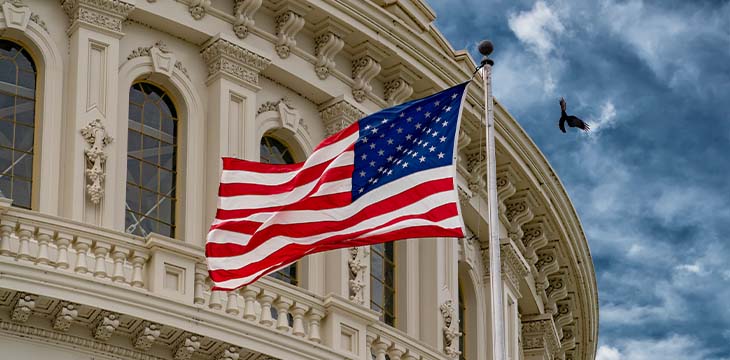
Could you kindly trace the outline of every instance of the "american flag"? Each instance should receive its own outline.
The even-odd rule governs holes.
[[[216,290],[232,290],[251,283],[263,276],[285,267],[308,254],[339,248],[367,245],[409,238],[430,237],[463,237],[463,225],[459,212],[455,180],[456,137],[467,82],[430,96],[385,109],[362,119],[322,141],[304,163],[288,165],[273,165],[224,157],[216,217],[207,236],[206,253],[210,276]]]

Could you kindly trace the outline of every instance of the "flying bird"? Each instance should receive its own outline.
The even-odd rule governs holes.
[[[584,131],[588,132],[590,129],[589,125],[579,118],[575,116],[571,115],[567,115],[566,110],[566,102],[562,96],[560,100],[561,112],[561,116],[559,122],[559,127],[562,132],[566,133],[564,125],[566,121],[570,127],[576,127]]]

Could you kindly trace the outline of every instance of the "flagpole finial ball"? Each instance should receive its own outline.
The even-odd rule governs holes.
[[[480,42],[478,46],[478,50],[482,55],[486,56],[490,55],[493,51],[494,47],[492,42],[488,40],[484,40]]]

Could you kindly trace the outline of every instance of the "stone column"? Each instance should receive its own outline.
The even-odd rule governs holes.
[[[365,248],[346,248],[315,254],[324,257],[325,271],[325,294],[333,293],[369,308],[369,289],[367,285],[369,281],[369,255],[365,254]],[[319,108],[321,118],[326,130],[326,135],[329,136],[336,133],[365,116],[364,112],[360,110],[352,103],[340,96],[325,103]]]
[[[450,302],[458,305],[458,239],[444,238],[419,239],[418,249],[420,254],[419,258],[423,265],[419,267],[420,273],[420,311],[419,325],[420,339],[435,348],[444,351],[444,335],[447,321],[441,311],[441,306]]]
[[[113,228],[114,208],[123,204],[114,204],[107,195],[113,187],[111,181],[123,181],[124,173],[118,169],[124,169],[123,164],[116,164],[112,156],[104,161],[98,160],[113,152],[121,145],[112,141],[116,134],[118,98],[119,40],[123,35],[121,24],[134,7],[133,3],[120,0],[62,0],[61,5],[71,20],[68,32],[70,47],[67,90],[64,95],[67,108],[62,159],[64,166],[61,189],[61,215],[80,221]],[[86,128],[86,133],[81,133]]]
[[[208,91],[207,143],[206,194],[207,203],[206,223],[211,223],[215,211],[222,156],[232,156],[251,160],[255,160],[260,139],[256,139],[255,119],[256,115],[256,94],[260,90],[258,74],[270,64],[270,60],[236,44],[235,38],[229,38],[222,33],[208,40],[201,52],[208,69],[208,78],[206,82]]]

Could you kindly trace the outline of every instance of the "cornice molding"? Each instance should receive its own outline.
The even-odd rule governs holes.
[[[123,36],[122,28],[122,24],[129,14],[135,8],[134,4],[120,0],[61,0],[61,6],[70,19],[71,25],[69,29],[69,33],[73,32],[77,26],[88,26],[102,30],[118,37]]]
[[[228,76],[255,90],[259,90],[259,73],[269,66],[270,60],[221,37],[215,37],[205,45],[201,53],[204,61],[207,65],[209,79],[219,76]]]

